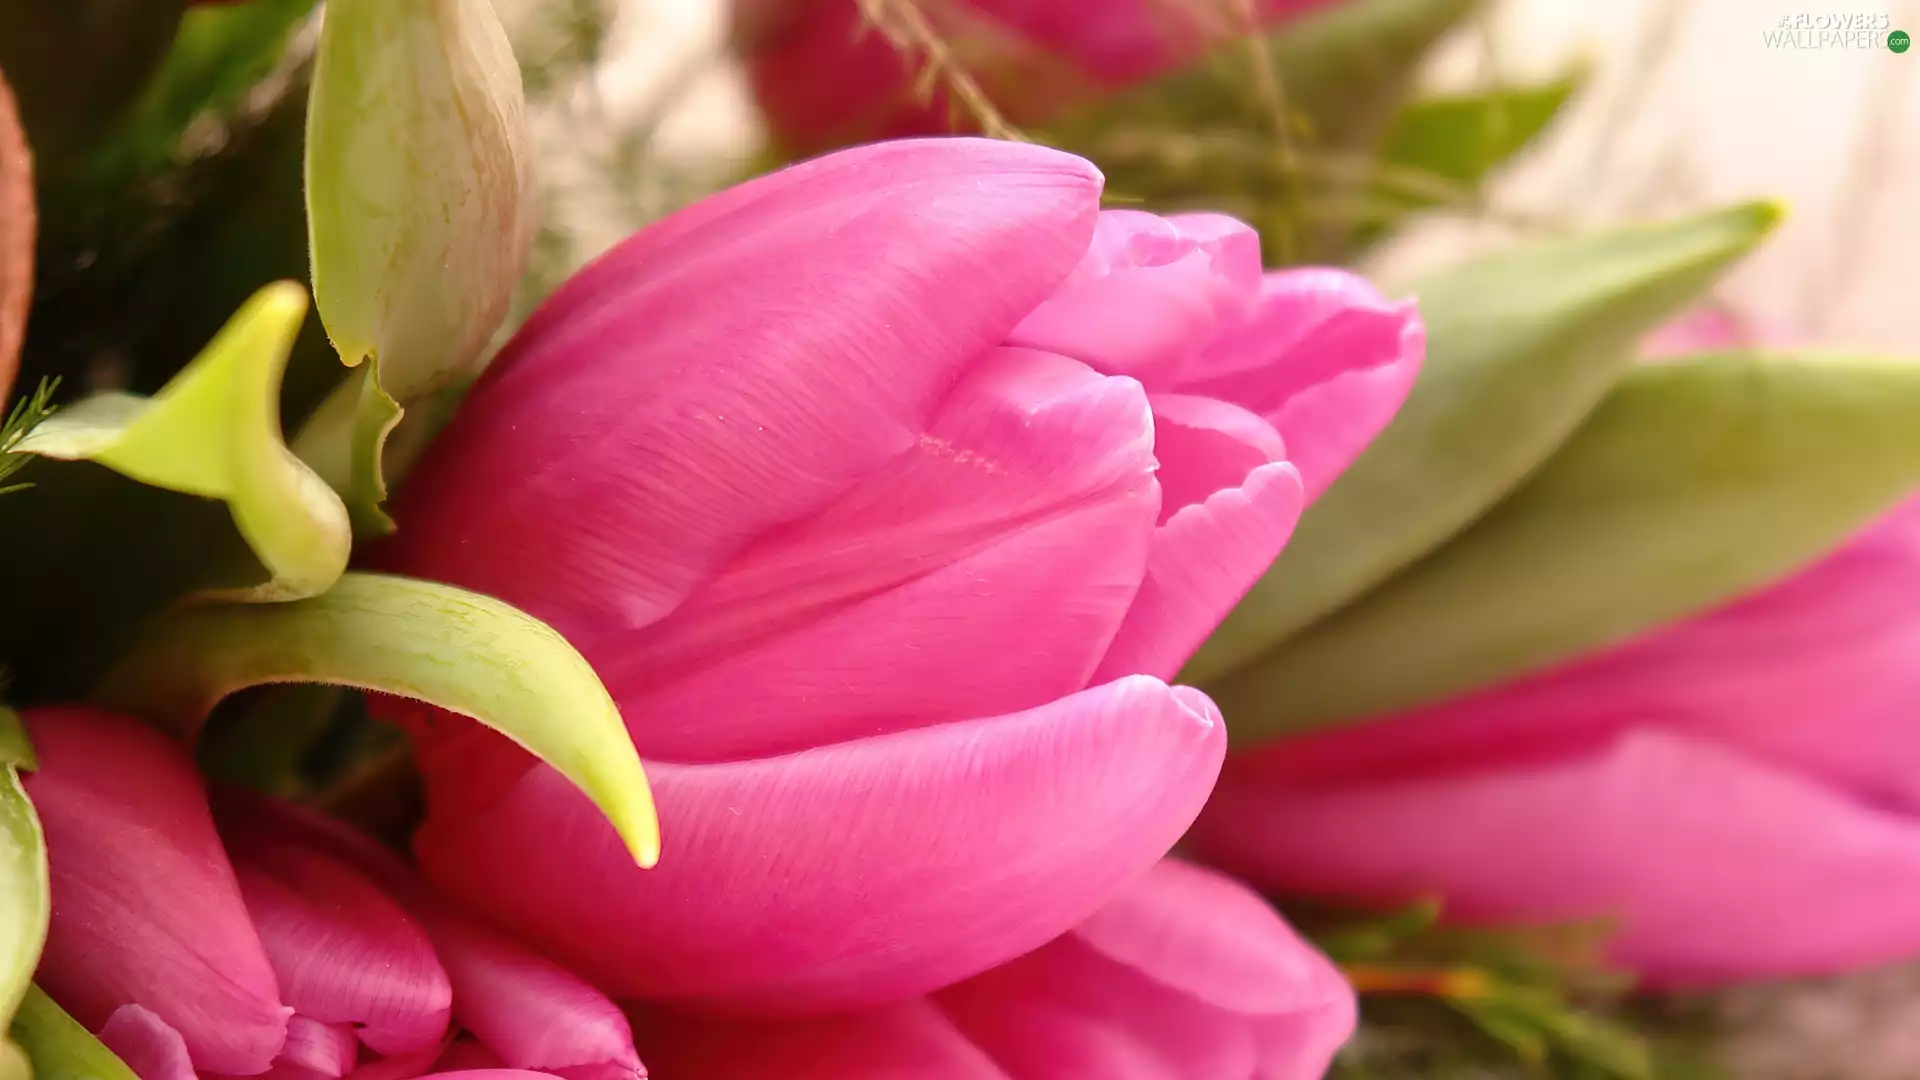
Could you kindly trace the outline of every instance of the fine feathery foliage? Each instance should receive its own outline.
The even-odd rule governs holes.
[[[6,483],[32,459],[32,455],[19,453],[17,449],[22,440],[39,424],[53,414],[57,407],[52,402],[58,388],[59,378],[42,379],[33,394],[17,400],[0,429],[0,496],[32,487],[30,483]]]

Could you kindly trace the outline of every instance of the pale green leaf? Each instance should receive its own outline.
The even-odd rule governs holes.
[[[1210,688],[1241,739],[1261,738],[1362,719],[1499,683],[1611,645],[1765,585],[1812,561],[1920,486],[1920,361],[1718,355],[1639,367],[1622,380],[1588,422],[1526,484],[1465,532],[1381,588]]]
[[[106,680],[97,695],[107,705],[168,724],[182,733],[194,732],[219,700],[239,689],[265,684],[297,682],[349,686],[413,698],[480,721],[508,736],[567,776],[603,810],[641,865],[652,865],[658,854],[657,822],[641,764],[615,704],[587,662],[553,629],[501,601],[438,583],[381,575],[348,573],[322,596],[278,605],[201,605],[180,609],[161,618]]]
[[[344,498],[356,536],[377,537],[391,533],[395,526],[382,507],[388,493],[384,470],[386,441],[405,413],[401,405],[382,388],[378,358],[355,370],[321,406],[293,442],[294,452]]]
[[[35,1080],[139,1080],[135,1073],[36,986],[30,988],[12,1025],[12,1036],[32,1061]]]
[[[0,708],[0,1029],[15,1015],[38,963],[50,919],[50,887],[45,845],[37,816],[19,774],[36,766],[23,725],[13,711]]]
[[[94,461],[150,486],[226,501],[236,526],[270,576],[267,582],[233,593],[243,600],[283,600],[313,595],[327,588],[345,570],[351,539],[347,509],[326,483],[299,461],[283,443],[279,420],[279,385],[287,355],[306,310],[306,296],[298,284],[283,282],[262,289],[240,310],[203,353],[150,400],[123,394],[101,394],[66,408],[39,424],[19,445],[18,450],[57,459]]]
[[[1283,553],[1183,672],[1182,680],[1208,685],[1372,589],[1475,520],[1561,444],[1632,363],[1639,338],[1696,299],[1727,265],[1756,245],[1780,216],[1771,204],[1752,204],[1670,224],[1636,227],[1541,243],[1453,268],[1413,287],[1428,333],[1427,357],[1420,377],[1394,422],[1306,513]]]

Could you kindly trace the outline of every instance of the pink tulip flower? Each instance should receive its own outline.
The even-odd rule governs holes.
[[[919,11],[1000,110],[1018,124],[1037,122],[1084,99],[1131,87],[1196,59],[1209,47],[1248,31],[1246,12],[1239,0],[946,0],[919,5]],[[925,97],[917,87],[922,66],[863,23],[858,0],[734,0],[734,36],[745,56],[754,93],[774,134],[787,150],[806,153],[868,140],[971,130],[968,114],[941,91]],[[1265,28],[1333,0],[1255,0],[1252,13]]]
[[[244,814],[223,813],[217,832],[205,790],[185,749],[137,722],[88,709],[41,709],[25,717],[41,763],[27,781],[47,834],[54,909],[48,944],[35,979],[145,1080],[270,1074],[276,1080],[406,1080],[430,1071],[447,1045],[450,1013],[491,1046],[516,1076],[559,1074],[567,1080],[627,1080],[642,1075],[624,1019],[604,996],[504,936],[443,907],[421,889],[404,897],[427,914],[417,917],[376,874],[361,870],[362,850],[264,800],[246,800]]]
[[[1920,500],[1916,498],[1808,570],[1742,600],[1551,671],[1412,712],[1265,748],[1232,760],[1193,837],[1203,855],[1265,889],[1384,902],[1437,895],[1457,917],[1480,921],[1612,920],[1614,959],[1660,985],[1692,985],[1774,975],[1835,971],[1920,954],[1920,662]]]
[[[665,1080],[691,1076],[707,1080],[873,1080],[909,1075],[927,1080],[1079,1080],[1085,1078],[1180,1080],[1317,1080],[1355,1025],[1355,995],[1328,960],[1300,941],[1265,902],[1230,879],[1178,862],[1164,861],[1070,933],[1025,956],[932,996],[852,1014],[801,1020],[749,1021],[657,1015],[641,1017],[642,1035]]]
[[[1100,176],[1083,160],[1035,146],[963,139],[882,144],[829,156],[744,184],[647,228],[563,286],[506,348],[401,492],[387,566],[498,596],[552,623],[589,658],[617,700],[654,781],[667,849],[657,870],[637,871],[600,815],[556,773],[474,723],[446,716],[415,720],[430,809],[415,848],[432,883],[618,996],[751,1010],[824,1010],[906,999],[973,975],[1060,935],[1154,863],[1184,831],[1210,790],[1225,748],[1216,710],[1201,693],[1164,683],[1279,551],[1307,493],[1323,487],[1390,417],[1419,363],[1422,337],[1415,315],[1334,270],[1262,275],[1254,234],[1228,219],[1098,212]]]

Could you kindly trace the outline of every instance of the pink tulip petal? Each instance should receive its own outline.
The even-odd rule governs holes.
[[[303,1068],[325,1077],[341,1077],[354,1070],[357,1061],[359,1044],[351,1025],[323,1023],[297,1014],[289,1020],[287,1039],[277,1063]]]
[[[953,1028],[946,1018],[921,999],[863,1012],[796,1021],[740,1021],[645,1013],[634,1016],[642,1040],[657,1063],[661,1080],[692,1078],[699,1080],[880,1080],[1008,1080],[1007,1076]]]
[[[1309,502],[1323,492],[1394,416],[1414,382],[1425,354],[1425,333],[1412,302],[1388,303],[1366,281],[1341,270],[1306,268],[1267,274],[1253,316],[1215,339],[1177,387],[1181,392],[1230,400],[1269,419],[1286,443],[1290,458],[1302,474]]]
[[[1134,377],[1153,390],[1170,389],[1218,331],[1243,319],[1259,292],[1260,268],[1258,236],[1246,225],[1214,214],[1167,218],[1139,211],[1118,210],[1102,212],[1090,249],[1080,265],[1055,294],[1033,310],[1009,336],[1008,343],[1072,356],[1111,374]]]
[[[1616,958],[1661,984],[1691,984],[1778,974],[1828,972],[1909,956],[1920,950],[1920,923],[1912,915],[1920,889],[1920,828],[1911,818],[1875,808],[1801,776],[1685,735],[1647,729],[1579,756],[1313,789],[1224,781],[1193,833],[1197,851],[1261,888],[1390,902],[1437,894],[1465,919],[1551,921],[1617,919]]]
[[[605,1077],[644,1075],[625,1015],[603,994],[575,975],[504,935],[445,907],[427,916],[430,932],[455,989],[455,1014],[461,1025],[478,1038],[503,1065],[564,1073],[583,1068]]]
[[[1038,951],[936,996],[959,1026],[1018,1080],[1081,1076],[1239,1080],[1246,1077],[1316,1080],[1354,1027],[1354,994],[1331,963],[1298,938],[1267,903],[1230,879],[1174,860],[1164,860],[1066,936]]]
[[[1908,720],[1920,707],[1920,666],[1910,661],[1920,648],[1920,503],[1917,498],[1894,511],[1825,559],[1784,582],[1622,646],[1516,682],[1361,726],[1310,736],[1234,757],[1226,772],[1247,781],[1294,784],[1382,778],[1579,752],[1635,727],[1656,726],[1718,739],[1789,768],[1810,771],[1844,788],[1909,811],[1920,810],[1920,728]]]
[[[1288,462],[1276,462],[1256,468],[1241,487],[1216,491],[1205,503],[1184,508],[1155,533],[1146,577],[1133,605],[1094,677],[1096,682],[1135,673],[1171,678],[1280,554],[1298,519],[1303,501],[1300,477]]]
[[[1216,776],[1225,741],[1212,704],[1196,691],[1132,677],[1014,715],[924,728],[766,759],[704,766],[656,766],[652,774],[671,851],[656,870],[637,872],[598,813],[550,768],[537,767],[495,795],[495,804],[446,817],[438,800],[415,844],[428,877],[619,996],[701,1001],[714,1006],[816,1010],[895,1000],[965,977],[1046,941],[1084,917],[1121,883],[1151,865],[1182,832]]]
[[[1137,382],[1098,375],[1080,363],[1050,354],[1004,348],[967,376],[919,444],[818,517],[765,538],[663,621],[642,631],[596,641],[589,656],[618,700],[641,752],[653,760],[706,761],[762,756],[905,728],[1030,708],[1082,688],[1125,614],[1144,573],[1156,505],[1152,419]]]
[[[1229,877],[1169,857],[1075,928],[1072,936],[1110,962],[1220,1010],[1251,1016],[1316,1011],[1352,998],[1352,991],[1328,959],[1301,940],[1264,899]]]
[[[241,888],[288,1002],[302,1015],[325,1023],[358,1025],[360,1038],[370,1049],[383,1054],[407,1053],[437,1043],[446,1031],[453,992],[424,930],[398,904],[348,864],[327,854],[294,844],[261,843],[235,849]]]
[[[137,1004],[127,1004],[116,1009],[99,1032],[99,1040],[143,1080],[198,1080],[185,1041],[181,1034],[155,1013]]]
[[[443,1078],[458,1078],[458,1080],[547,1080],[555,1074],[526,1070],[487,1068],[478,1068],[429,1073],[420,1080],[443,1080]]]
[[[38,976],[41,986],[82,1024],[98,1030],[121,1006],[140,1003],[180,1034],[198,1070],[242,1074],[264,1073],[284,1042],[289,1014],[210,816],[201,779],[184,748],[135,721],[88,709],[34,709],[24,717],[41,765],[25,782],[41,817],[49,852],[54,913]]]
[[[1201,503],[1220,490],[1240,487],[1257,468],[1286,458],[1286,448],[1279,434],[1261,417],[1220,399],[1156,393],[1151,399],[1153,418],[1153,452],[1159,466],[1157,475],[1163,491],[1160,525],[1184,508]]]
[[[518,333],[401,492],[396,513],[403,526],[385,558],[395,570],[414,569],[525,606],[585,649],[597,631],[647,625],[671,609],[729,558],[771,528],[815,514],[914,442],[957,376],[1053,290],[1086,249],[1096,213],[1101,177],[1084,160],[1035,146],[984,140],[937,140],[871,145],[802,164],[713,196],[639,233],[569,281]]]

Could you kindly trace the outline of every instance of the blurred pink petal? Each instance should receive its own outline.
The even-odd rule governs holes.
[[[1024,318],[1008,338],[1008,343],[1072,356],[1109,373],[1137,378],[1151,390],[1169,389],[1220,330],[1243,319],[1258,295],[1260,278],[1259,240],[1251,228],[1231,219],[1208,215],[1165,217],[1138,211],[1116,210],[1101,213],[1092,244],[1082,262],[1054,294]]]
[[[922,7],[922,14],[985,84],[990,98],[1018,124],[1039,122],[1091,97],[1136,84],[1184,64],[1247,27],[1241,8],[1233,4],[1129,0],[961,0]],[[735,36],[741,41],[756,99],[776,137],[790,151],[805,153],[879,138],[973,130],[973,115],[937,85],[929,98],[914,85],[923,65],[863,26],[856,0],[733,0]],[[1246,8],[1266,27],[1332,0],[1257,0]]]
[[[636,871],[597,812],[548,767],[536,767],[499,794],[494,807],[429,819],[415,845],[430,879],[522,932],[617,996],[694,1000],[724,1007],[829,1009],[902,998],[964,977],[1032,948],[1077,922],[1121,883],[1150,866],[1185,829],[1214,780],[1225,743],[1215,710],[1202,694],[1136,676],[1021,713],[924,728],[758,760],[701,766],[656,765],[652,772],[671,853],[655,871]]]
[[[447,1028],[453,992],[424,930],[398,904],[349,865],[325,854],[290,843],[264,842],[236,847],[235,856],[241,889],[280,982],[284,998],[300,1015],[328,1025],[349,1025],[369,1048],[381,1054],[407,1053],[438,1043]],[[324,1072],[322,1064],[295,1061]]]
[[[796,1021],[733,1021],[716,1018],[640,1013],[634,1019],[662,1080],[685,1078],[704,1080],[828,1080],[1007,1080],[1006,1074],[953,1027],[946,1018],[923,999],[863,1012]]]
[[[1778,584],[1618,647],[1509,684],[1362,725],[1296,739],[1233,758],[1226,773],[1247,782],[1288,784],[1388,777],[1442,768],[1488,766],[1590,747],[1636,728],[1653,726],[1720,740],[1784,767],[1805,770],[1846,789],[1910,812],[1920,810],[1920,728],[1908,721],[1920,708],[1920,667],[1910,661],[1920,647],[1920,499],[1911,499],[1815,565]]]
[[[41,763],[25,782],[40,814],[49,850],[54,914],[36,981],[84,1026],[97,1031],[124,1005],[144,1007],[122,1023],[152,1051],[156,1020],[178,1034],[199,1071],[252,1075],[265,1072],[286,1039],[288,1010],[280,1002],[278,985],[208,811],[204,788],[190,756],[178,744],[140,723],[89,708],[32,709],[24,718]]]
[[[1196,1080],[1317,1080],[1355,1025],[1354,995],[1332,963],[1298,939],[1267,903],[1229,878],[1166,859],[1071,933],[1034,953],[939,994],[936,998],[967,1034],[1017,1080],[1087,1077]]]
[[[1412,302],[1388,302],[1365,280],[1336,269],[1300,268],[1266,274],[1253,315],[1212,342],[1177,387],[1183,392],[1229,400],[1265,417],[1278,430],[1303,478],[1309,502],[1323,492],[1393,418],[1417,377],[1425,352],[1425,332]]]
[[[1393,902],[1442,894],[1455,914],[1471,920],[1615,920],[1615,958],[1660,984],[1685,984],[1781,974],[1830,972],[1920,952],[1920,922],[1913,919],[1913,897],[1920,894],[1920,824],[1816,782],[1690,735],[1642,729],[1587,751],[1540,759],[1298,789],[1225,780],[1193,834],[1197,851],[1261,888]]]
[[[404,525],[387,555],[395,570],[428,565],[436,577],[530,607],[589,652],[597,632],[649,625],[768,528],[816,513],[920,437],[928,417],[968,363],[997,342],[1059,283],[1085,250],[1097,210],[1100,175],[1083,160],[1039,147],[984,139],[874,145],[805,163],[715,195],[644,230],[573,278],[517,334],[402,491],[395,514]],[[608,460],[621,467],[584,469],[582,463]]]
[[[185,1042],[180,1033],[155,1013],[137,1004],[129,1004],[116,1008],[98,1034],[100,1041],[142,1080],[198,1080]]]
[[[1062,356],[1003,348],[984,360],[952,394],[918,445],[814,518],[768,535],[665,620],[637,633],[597,639],[587,653],[617,698],[643,755],[673,761],[708,761],[785,752],[820,743],[1029,708],[1081,689],[1131,604],[1144,572],[1158,498],[1154,480],[1154,429],[1145,398],[1134,381],[1108,378]]]

